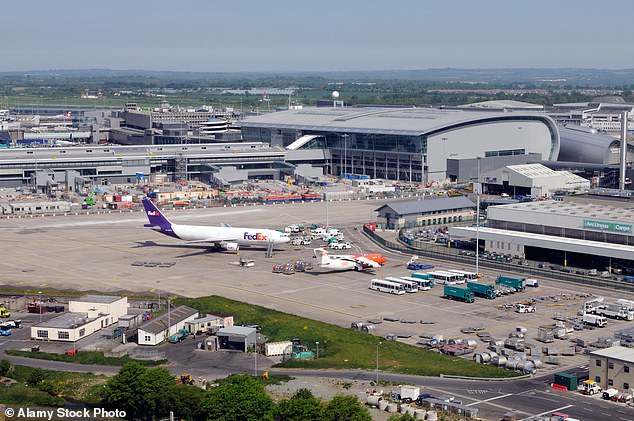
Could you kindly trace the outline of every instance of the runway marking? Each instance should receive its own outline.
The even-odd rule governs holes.
[[[569,404],[571,405],[568,405],[558,408],[543,412],[544,413],[537,414],[528,418],[538,417],[555,412],[557,412],[571,407],[575,405]],[[519,421],[523,421],[525,419],[523,419]]]
[[[466,406],[470,406],[488,402],[513,395],[514,394],[504,394],[506,395],[502,395],[495,397],[494,397],[487,399],[474,402],[466,405]]]

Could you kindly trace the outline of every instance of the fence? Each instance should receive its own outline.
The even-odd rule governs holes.
[[[522,261],[515,260],[511,262],[500,262],[479,258],[479,266],[501,271],[519,273],[541,278],[546,278],[598,287],[630,292],[634,292],[634,285],[607,279],[598,278],[574,273],[567,273],[538,267],[538,262]],[[452,261],[469,266],[475,266],[475,257],[460,255],[458,249],[440,246],[429,242],[413,241],[402,236],[398,237],[402,242],[388,241],[364,224],[363,229],[364,234],[385,248],[399,251],[405,253],[414,254],[431,258]]]

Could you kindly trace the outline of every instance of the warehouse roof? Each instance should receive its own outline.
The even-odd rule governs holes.
[[[476,206],[471,200],[464,196],[460,196],[456,197],[448,197],[423,200],[418,200],[397,202],[385,204],[374,211],[379,212],[385,208],[389,208],[395,213],[399,215],[406,215],[427,213],[435,211],[470,208],[475,208]]]
[[[238,326],[230,326],[232,327],[227,327],[219,329],[216,336],[248,336],[252,334],[257,332],[257,329],[252,327]]]
[[[542,201],[518,203],[500,206],[495,208],[496,210],[495,219],[500,218],[499,210],[503,210],[510,209],[518,211],[543,214],[549,217],[554,216],[568,216],[606,221],[616,221],[631,224],[634,219],[634,207],[617,207],[601,204],[554,201],[549,200]]]
[[[35,324],[35,327],[42,328],[70,329],[74,329],[83,326],[96,319],[97,318],[89,318],[87,313],[72,313],[68,312],[60,315],[52,319],[42,322]]]
[[[165,313],[146,322],[139,326],[139,330],[153,334],[157,334],[167,329],[169,324],[174,325],[192,316],[197,315],[199,311],[187,306],[180,306],[167,313]]]
[[[598,350],[590,352],[590,355],[595,356],[600,356],[619,360],[625,362],[634,363],[634,349],[621,346],[614,346],[607,348]]]

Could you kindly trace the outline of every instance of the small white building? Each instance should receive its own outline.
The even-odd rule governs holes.
[[[75,300],[69,301],[68,308],[70,312],[87,312],[95,310],[102,314],[109,315],[113,318],[112,322],[117,322],[121,316],[127,314],[128,306],[127,297],[109,296],[88,295]]]
[[[204,333],[211,329],[216,329],[233,326],[233,316],[229,315],[213,314],[207,314],[207,316],[200,318],[195,319],[187,322],[187,328],[188,332],[193,333],[201,331]]]
[[[86,337],[102,329],[116,324],[119,318],[127,312],[127,297],[107,296],[86,296],[74,301],[69,301],[69,312],[43,322],[38,323],[31,327],[31,338],[35,339],[74,342]]]
[[[138,326],[137,335],[137,343],[140,345],[157,345],[166,340],[171,336],[187,326],[187,323],[195,319],[199,316],[199,312],[191,307],[185,306],[179,306]]]

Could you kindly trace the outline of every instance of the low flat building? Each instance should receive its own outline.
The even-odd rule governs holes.
[[[523,164],[521,165],[509,165],[505,167],[496,169],[482,174],[482,180],[485,188],[484,192],[494,194],[507,193],[514,196],[519,195],[527,195],[535,197],[540,196],[549,196],[555,192],[564,191],[570,192],[579,191],[587,191],[590,187],[590,181],[583,178],[568,171],[556,171],[541,164]]]
[[[476,205],[471,200],[464,196],[453,197],[435,198],[388,203],[375,210],[378,214],[377,219],[377,227],[387,229],[397,229],[421,226],[440,225],[458,222],[475,220]]]
[[[611,206],[607,201],[597,203],[565,202],[548,200],[487,207],[487,227],[449,227],[449,233],[452,237],[475,238],[477,233],[485,251],[522,256],[526,259],[600,270],[616,267],[623,269],[623,273],[634,273],[634,212],[631,208]]]
[[[236,326],[221,328],[216,334],[219,340],[219,347],[223,349],[230,349],[241,350],[245,352],[252,346],[255,346],[257,339],[257,329],[252,327]]]
[[[71,342],[75,342],[109,326],[115,325],[121,316],[125,315],[127,311],[127,297],[89,295],[69,302],[69,312],[44,322],[37,323],[31,327],[31,338],[36,339]]]
[[[195,319],[199,316],[199,312],[191,307],[185,306],[180,306],[166,313],[149,320],[138,326],[137,333],[137,343],[140,345],[157,345],[166,340],[172,335],[185,328],[188,322]]]
[[[221,315],[209,314],[202,318],[198,318],[187,322],[187,330],[191,333],[195,333],[200,331],[204,332],[208,332],[210,329],[215,330],[222,328],[229,327],[233,326],[233,316],[227,315]]]
[[[96,311],[85,313],[81,312],[75,313],[65,313],[50,320],[39,323],[31,327],[31,339],[35,339],[49,341],[75,342],[92,334],[111,324],[111,318],[107,315],[101,315]]]
[[[631,393],[634,382],[634,349],[621,346],[615,346],[590,352],[589,353],[589,380],[595,380],[603,389],[610,388],[614,388],[623,393]]]
[[[121,316],[127,314],[128,306],[127,297],[110,296],[88,295],[75,300],[69,301],[68,308],[70,312],[88,312],[96,309],[100,314],[109,315],[111,316],[111,320],[109,320],[108,325],[118,321]]]

